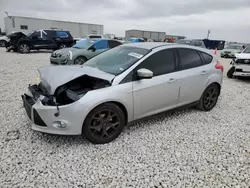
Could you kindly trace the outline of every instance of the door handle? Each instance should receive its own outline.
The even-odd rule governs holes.
[[[202,71],[201,74],[202,75],[204,75],[208,73],[206,71]]]
[[[168,83],[172,83],[178,80],[175,80],[177,79],[172,78],[171,77],[168,81]]]

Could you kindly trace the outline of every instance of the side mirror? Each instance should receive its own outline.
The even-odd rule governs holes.
[[[88,50],[92,50],[94,53],[96,50],[97,49],[93,46],[91,46],[91,48],[90,46]]]
[[[143,68],[142,68],[138,70],[137,71],[137,77],[141,79],[151,79],[153,76],[153,72],[147,69]]]

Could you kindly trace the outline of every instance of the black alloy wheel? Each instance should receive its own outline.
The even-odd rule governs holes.
[[[209,111],[213,109],[217,102],[218,101],[219,93],[220,92],[218,86],[215,84],[211,84],[211,85],[207,87],[205,91],[204,91],[202,96],[197,107],[199,107],[197,108],[203,111]]]
[[[74,62],[74,64],[79,65],[83,65],[87,60],[85,57],[81,56],[79,57],[77,57]]]
[[[116,105],[112,103],[106,103],[108,104],[104,104],[97,107],[89,113],[84,123],[82,132],[85,137],[92,143],[97,144],[104,144],[110,142],[114,140],[119,136],[123,129],[125,125],[125,117],[123,111]]]

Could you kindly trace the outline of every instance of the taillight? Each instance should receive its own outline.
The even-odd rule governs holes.
[[[215,66],[216,69],[220,69],[223,73],[224,69],[224,68],[222,64],[218,61],[217,62]]]

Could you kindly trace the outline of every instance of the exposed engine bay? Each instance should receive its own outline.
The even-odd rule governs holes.
[[[43,85],[41,82],[38,84],[34,84],[36,85],[29,86],[29,91],[30,90],[35,100],[39,99],[42,103],[44,105],[51,106],[55,106],[66,105],[74,102],[78,100],[84,96],[89,91],[103,88],[111,86],[111,85],[108,81],[97,78],[91,77],[87,75],[83,75],[83,76],[77,78],[63,85],[58,87],[55,91],[54,95],[50,95],[47,90]]]

